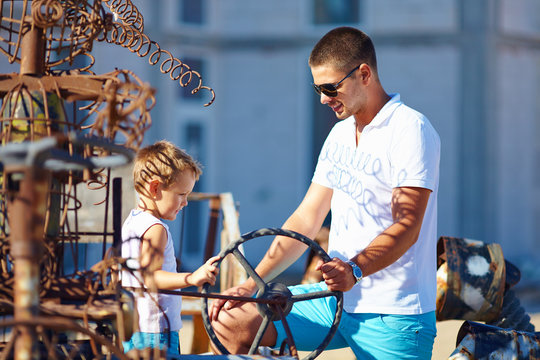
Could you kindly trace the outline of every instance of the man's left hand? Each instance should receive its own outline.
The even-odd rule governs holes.
[[[316,269],[321,271],[325,282],[329,290],[334,291],[342,291],[344,292],[349,290],[356,284],[356,279],[353,274],[351,266],[346,263],[338,258],[333,258],[331,261],[324,263],[321,261],[317,264]]]

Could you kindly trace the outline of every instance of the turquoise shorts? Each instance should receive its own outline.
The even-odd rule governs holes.
[[[134,333],[129,341],[123,342],[124,352],[126,353],[133,349],[141,350],[145,348],[152,348],[167,349],[167,353],[171,355],[180,355],[179,336],[179,331],[174,331],[169,333],[158,333],[136,332]],[[170,343],[169,340],[169,334],[170,336]]]
[[[350,347],[358,359],[431,359],[433,345],[436,334],[436,324],[435,311],[419,315],[391,315],[368,313],[348,313],[344,311],[337,330],[326,350]],[[332,296],[322,298],[296,302],[286,319],[291,330],[297,350],[302,351],[312,351],[318,347],[327,335],[334,319],[336,308],[336,298]],[[316,284],[301,285],[289,287],[293,295],[311,292],[327,290],[327,286],[323,282]],[[281,321],[275,321],[275,325],[278,333],[275,347],[279,349],[286,336]]]

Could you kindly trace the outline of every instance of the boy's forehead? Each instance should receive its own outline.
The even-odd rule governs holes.
[[[195,172],[191,169],[189,168],[187,168],[179,172],[178,173],[177,178],[178,180],[182,179],[187,178],[191,179],[196,177]]]
[[[174,179],[171,185],[174,186],[176,185],[181,186],[188,186],[195,183],[196,179],[195,173],[191,170],[190,169],[186,169],[186,170],[179,172],[177,176]]]

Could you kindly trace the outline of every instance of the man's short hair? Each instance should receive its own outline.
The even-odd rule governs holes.
[[[144,186],[153,179],[158,178],[164,185],[166,189],[175,182],[180,174],[187,170],[191,170],[197,181],[202,173],[200,164],[184,151],[180,149],[170,142],[165,140],[161,140],[152,145],[143,148],[138,151],[134,161],[133,173],[135,190],[139,193],[144,194]]]
[[[312,67],[324,65],[328,65],[332,66],[337,70],[348,72],[353,68],[363,63],[368,64],[376,73],[377,69],[377,65],[375,49],[373,43],[368,35],[358,29],[350,27],[339,27],[330,31],[320,39],[311,52],[309,59],[309,66]]]

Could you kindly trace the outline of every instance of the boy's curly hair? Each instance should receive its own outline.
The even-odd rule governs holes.
[[[153,179],[157,178],[164,184],[165,188],[170,187],[177,179],[180,174],[187,170],[191,170],[197,181],[202,173],[201,165],[187,153],[180,149],[170,142],[165,140],[161,140],[152,145],[150,145],[139,150],[135,158],[133,172],[135,190],[139,193],[143,194],[145,185]]]

